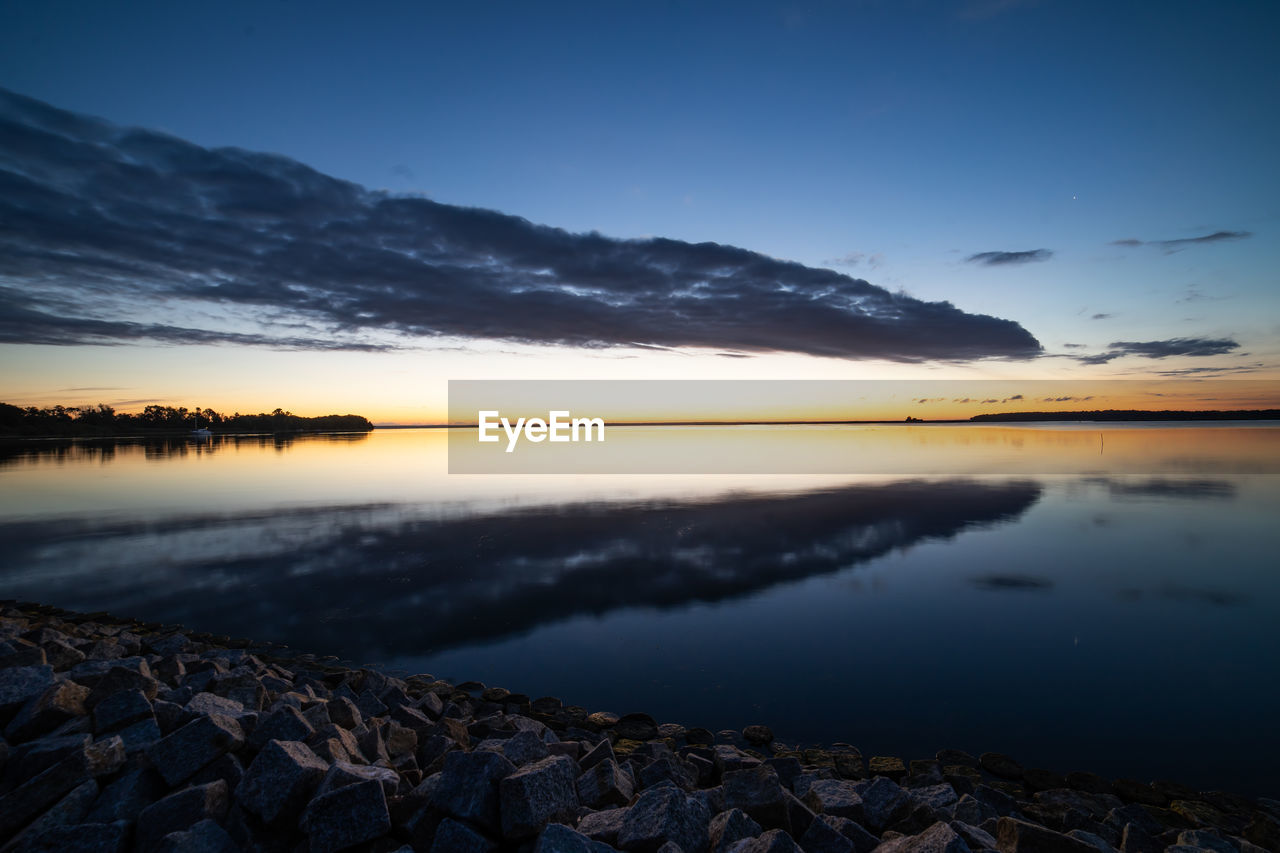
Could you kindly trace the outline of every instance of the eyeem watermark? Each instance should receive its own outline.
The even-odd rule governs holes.
[[[506,453],[513,453],[522,434],[526,440],[536,443],[546,440],[552,442],[605,441],[605,424],[602,418],[573,418],[568,410],[553,410],[548,413],[548,419],[519,417],[514,424],[496,410],[478,411],[479,442],[499,442],[502,436],[498,434],[499,429],[506,434],[507,442]]]

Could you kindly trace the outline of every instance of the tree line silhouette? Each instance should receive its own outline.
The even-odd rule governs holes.
[[[139,413],[119,413],[106,404],[84,407],[67,407],[60,405],[47,408],[22,407],[0,402],[0,435],[33,436],[100,436],[186,432],[195,428],[197,411],[183,407],[148,405]],[[198,410],[200,427],[223,433],[280,433],[310,431],[368,431],[373,429],[372,423],[363,416],[350,414],[303,417],[278,408],[269,413],[223,415],[215,410],[202,408]]]

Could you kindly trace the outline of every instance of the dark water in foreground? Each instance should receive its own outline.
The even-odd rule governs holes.
[[[831,476],[448,476],[443,431],[396,431],[292,440],[218,438],[207,442],[9,445],[0,451],[0,596],[172,622],[455,680],[471,679],[565,702],[718,729],[765,721],[786,742],[849,741],[867,753],[925,757],[942,747],[1009,752],[1025,764],[1277,795],[1280,706],[1280,426],[1158,427],[1105,427],[1107,454],[1094,455],[1099,429],[846,427],[822,430],[823,440],[872,447],[881,468],[905,472]],[[927,472],[891,448],[922,436],[931,444]],[[812,442],[804,428],[774,428],[767,441]],[[1015,454],[993,467],[991,447]]]

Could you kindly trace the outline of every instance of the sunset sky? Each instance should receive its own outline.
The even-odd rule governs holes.
[[[1068,379],[1084,384],[1101,379],[1280,379],[1280,109],[1280,8],[1273,3],[867,2],[840,3],[374,4],[217,3],[5,4],[0,24],[0,400],[22,405],[107,403],[131,411],[153,402],[230,411],[359,412],[380,423],[441,421],[448,379]],[[969,416],[954,398],[923,416]]]

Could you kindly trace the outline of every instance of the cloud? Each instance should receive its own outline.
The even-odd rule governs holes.
[[[487,339],[579,347],[650,346],[914,361],[1036,357],[1043,349],[1017,322],[963,311],[948,302],[925,302],[843,274],[776,259],[734,246],[659,238],[626,240],[564,231],[502,213],[375,191],[321,174],[289,158],[231,148],[207,149],[155,131],[123,128],[0,90],[0,221],[0,341],[47,344],[123,343],[146,340],[174,343],[217,343],[303,349],[383,349],[430,344],[437,339]]]
[[[1194,245],[1245,239],[1252,237],[1252,232],[1244,231],[1228,231],[1222,230],[1194,237],[1149,241],[1144,241],[1133,238],[1123,239],[1112,241],[1111,245],[1128,247],[1153,246],[1162,248],[1168,253],[1173,253]]]
[[[975,254],[965,258],[967,262],[989,266],[1022,264],[1033,262],[1048,261],[1054,253],[1047,249],[1036,249],[1024,251],[991,251]]]
[[[1093,395],[1079,397],[1073,396],[1045,397],[1041,400],[1044,402],[1083,402],[1093,399]]]
[[[1108,319],[1114,316],[1113,314],[1109,313],[1096,313],[1091,316],[1091,320],[1101,320]]]
[[[865,262],[870,269],[877,269],[883,262],[883,255],[880,253],[868,254],[860,252],[852,252],[837,258],[831,259],[822,262],[828,266],[856,267]]]
[[[1187,356],[1200,357],[1224,354],[1238,348],[1239,344],[1233,340],[1192,337],[1184,337],[1158,341],[1137,342],[1123,341],[1112,342],[1106,352],[1092,355],[1076,356],[1079,361],[1086,364],[1103,364],[1119,357],[1131,355],[1159,359],[1175,356]]]
[[[1037,591],[1051,590],[1055,584],[1049,579],[1029,575],[1011,574],[990,574],[971,578],[969,582],[980,589],[989,590]]]

